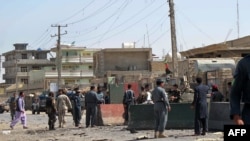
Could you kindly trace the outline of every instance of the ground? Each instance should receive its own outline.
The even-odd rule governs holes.
[[[133,134],[126,130],[126,126],[100,126],[89,128],[85,128],[85,114],[83,115],[82,124],[82,128],[78,128],[74,127],[73,123],[72,116],[68,113],[66,117],[67,121],[65,128],[57,128],[56,130],[50,131],[48,130],[47,119],[48,121],[47,115],[43,112],[39,115],[32,115],[31,111],[27,111],[28,122],[27,123],[28,129],[22,129],[20,122],[15,126],[13,130],[10,130],[9,126],[10,122],[10,113],[5,112],[2,114],[0,114],[0,140],[3,141],[80,141],[78,140],[85,141],[127,141],[138,140],[138,138],[145,140],[158,140],[181,141],[223,141],[223,132],[210,132],[205,136],[192,136],[194,131],[190,129],[176,130],[168,129],[164,132],[170,137],[162,139],[154,139],[153,136],[154,135],[153,130],[138,130],[138,133]],[[58,122],[56,122],[56,127],[58,127]]]

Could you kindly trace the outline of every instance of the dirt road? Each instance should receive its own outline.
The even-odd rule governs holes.
[[[14,127],[14,130],[10,130],[9,126],[10,120],[10,113],[6,113],[0,114],[0,140],[3,141],[126,141],[137,140],[137,138],[144,138],[144,140],[158,140],[181,141],[223,141],[223,132],[210,132],[205,136],[192,136],[193,130],[187,129],[189,130],[165,130],[165,132],[170,137],[162,139],[153,139],[153,130],[140,130],[136,133],[132,134],[130,131],[126,130],[126,126],[102,126],[90,128],[85,128],[85,113],[82,120],[82,128],[76,128],[73,124],[73,120],[72,116],[68,113],[66,117],[67,121],[65,128],[58,128],[53,131],[48,131],[47,119],[48,120],[46,113],[42,113],[39,115],[32,115],[30,111],[27,111],[28,125],[29,129],[22,129],[20,122]],[[56,123],[56,127],[58,127],[58,123]]]

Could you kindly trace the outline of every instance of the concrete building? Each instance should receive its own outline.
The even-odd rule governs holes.
[[[134,82],[140,80],[144,78],[150,78],[152,74],[151,72],[152,50],[151,48],[106,48],[94,53],[94,63],[93,67],[95,76],[98,78],[104,78],[113,77],[115,78],[117,82],[123,83],[130,82]]]
[[[38,49],[36,50],[27,50],[27,43],[17,43],[15,44],[14,45],[15,49],[11,51],[1,54],[5,57],[5,61],[3,63],[3,68],[5,68],[5,74],[3,74],[3,80],[4,78],[6,84],[13,84],[9,86],[11,87],[6,88],[7,93],[8,92],[15,92],[16,90],[17,89],[27,91],[32,90],[32,87],[30,87],[29,78],[29,72],[33,71],[34,70],[42,70],[46,66],[53,66],[54,64],[55,63],[47,59],[47,54],[51,51],[47,50]]]
[[[80,47],[65,45],[61,45],[61,51],[62,55],[61,59],[62,63],[62,69],[61,73],[62,87],[66,87],[71,88],[77,86],[82,86],[82,87],[90,85],[91,81],[94,77],[93,70],[93,55],[95,52],[100,50],[101,49],[88,48],[84,47]],[[50,83],[57,83],[58,73],[56,69],[56,67],[46,67],[45,70],[44,75],[44,79],[45,89],[49,89]],[[56,48],[52,48],[51,50],[52,52],[56,52]]]
[[[226,58],[231,57],[229,58],[236,57],[243,57],[250,53],[250,36],[246,36],[238,39],[228,41],[221,43],[209,45],[204,47],[196,48],[185,51],[180,52],[180,53],[183,57],[190,58]]]

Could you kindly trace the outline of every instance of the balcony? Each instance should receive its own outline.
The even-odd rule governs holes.
[[[63,56],[62,61],[61,59],[62,63],[93,63],[93,58],[91,57],[87,57],[73,56]]]
[[[17,65],[38,65],[36,64],[43,65],[54,65],[55,63],[55,62],[47,60],[48,59],[18,59],[17,61]],[[4,68],[11,67],[15,66],[16,65],[16,61],[14,60],[9,61],[3,62],[3,66]]]
[[[61,72],[61,77],[63,78],[78,77],[93,77],[94,75],[93,76],[93,71],[91,70],[68,70],[70,71],[65,70]],[[45,77],[53,77],[53,78],[58,76],[58,72],[56,71],[46,71],[45,73]]]

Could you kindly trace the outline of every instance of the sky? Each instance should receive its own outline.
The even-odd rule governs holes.
[[[68,27],[61,27],[61,43],[64,44],[71,44],[73,41],[75,46],[84,46],[88,48],[120,48],[124,42],[135,43],[135,48],[151,47],[154,54],[161,57],[171,51],[171,36],[168,0],[70,0],[1,0],[0,11],[0,48],[1,46],[0,54],[13,50],[14,48],[13,44],[18,43],[28,43],[28,49],[49,49],[56,44],[57,38],[52,36],[58,33],[57,27],[51,27],[57,25],[66,26]],[[222,42],[240,37],[248,36],[250,32],[250,20],[249,16],[250,10],[249,8],[250,4],[250,0],[174,0],[176,35],[178,51],[182,51],[203,46]],[[3,57],[0,61],[4,61]],[[3,68],[0,73],[3,73]]]

